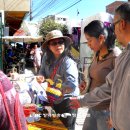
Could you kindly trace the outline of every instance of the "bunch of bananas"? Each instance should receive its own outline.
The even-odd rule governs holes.
[[[46,80],[49,84],[49,85],[46,90],[47,92],[57,97],[61,96],[62,94],[61,90],[62,86],[62,80],[61,79],[57,79],[57,81],[55,82],[51,79],[46,79]]]

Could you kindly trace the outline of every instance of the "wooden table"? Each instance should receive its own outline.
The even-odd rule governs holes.
[[[41,117],[40,121],[31,123],[28,123],[29,127],[30,125],[35,126],[38,128],[42,128],[40,129],[38,130],[67,130],[67,128],[65,128],[61,121],[57,118],[54,118],[53,121],[47,121],[46,119],[42,118]]]

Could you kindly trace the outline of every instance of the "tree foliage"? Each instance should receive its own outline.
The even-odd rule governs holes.
[[[39,34],[43,36],[44,40],[45,38],[45,37],[47,34],[49,32],[56,29],[61,30],[61,31],[64,35],[68,34],[68,29],[66,25],[64,25],[57,23],[53,20],[47,19],[48,20],[43,20],[40,26],[39,30]]]
[[[115,45],[121,49],[122,51],[123,48],[119,42],[118,42],[116,38],[115,43]]]

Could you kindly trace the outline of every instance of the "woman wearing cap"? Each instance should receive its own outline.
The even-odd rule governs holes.
[[[121,52],[121,50],[114,45],[115,41],[115,38],[114,31],[110,23],[106,22],[104,22],[104,23],[98,20],[95,20],[91,22],[84,28],[84,33],[87,40],[87,44],[95,53],[92,63],[90,66],[89,71],[90,83],[88,87],[89,90],[87,91],[89,92],[98,87],[99,87],[105,83],[105,79],[108,74],[108,73],[112,71],[114,67],[115,59]],[[110,130],[110,128],[108,126],[109,111],[110,99],[106,101],[99,104],[99,105],[89,109],[88,114],[88,115],[85,120],[83,127],[83,130]],[[72,104],[75,102],[71,102],[72,105],[76,107],[76,104]]]
[[[43,57],[42,62],[42,64],[39,73],[40,76],[37,77],[39,83],[43,82],[46,79],[51,78],[55,83],[59,78],[62,82],[62,86],[60,90],[62,91],[62,96],[60,96],[57,100],[53,100],[53,103],[50,98],[49,100],[53,108],[57,114],[60,114],[60,119],[68,130],[74,130],[75,123],[77,112],[77,110],[74,110],[70,108],[69,103],[70,100],[69,97],[77,96],[79,95],[78,80],[78,73],[77,64],[74,60],[74,59],[70,54],[70,50],[71,40],[69,37],[65,36],[64,37],[60,30],[53,30],[47,34],[45,44],[44,42],[43,47],[44,51],[46,51]],[[63,117],[66,116],[62,114],[66,113],[67,115],[67,117]]]

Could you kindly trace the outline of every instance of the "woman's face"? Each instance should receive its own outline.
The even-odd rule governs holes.
[[[58,39],[54,39],[49,42],[49,48],[52,52],[57,59],[62,53],[63,53],[65,48],[64,41],[62,38],[56,38]]]
[[[104,42],[103,43],[104,37],[105,36],[99,36],[99,38],[89,36],[86,32],[85,35],[86,40],[87,38],[87,45],[95,52],[99,51],[101,48]]]

